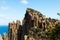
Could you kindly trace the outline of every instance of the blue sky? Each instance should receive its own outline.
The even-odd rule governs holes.
[[[27,8],[32,8],[39,11],[44,15],[47,17],[56,18],[54,19],[59,19],[60,17],[56,14],[59,13],[60,13],[60,0],[0,0],[0,25],[8,25],[8,23],[14,21],[12,20],[16,21],[17,20],[21,20],[22,21],[23,20],[26,9]]]

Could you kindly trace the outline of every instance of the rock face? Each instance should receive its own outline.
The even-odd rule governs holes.
[[[44,33],[45,29],[47,29],[49,26],[51,27],[53,25],[54,26],[53,24],[55,23],[57,20],[54,19],[51,19],[51,18],[47,18],[39,12],[33,9],[30,8],[27,8],[26,13],[25,13],[25,16],[22,22],[22,26],[19,20],[18,20],[16,22],[13,22],[13,23],[9,23],[8,31],[9,31],[8,36],[9,37],[8,40],[38,40],[41,39],[41,40],[46,40],[46,36],[45,33]],[[38,36],[39,39],[36,39],[33,37],[33,35]],[[29,31],[31,31],[32,33],[30,34],[30,32]],[[32,28],[32,31],[30,30]],[[42,31],[40,29],[42,29]],[[32,35],[32,34],[34,34]],[[35,31],[36,30],[36,31]],[[40,31],[39,30],[40,30]],[[28,38],[28,39],[27,39]]]
[[[23,34],[22,36],[23,33],[21,24],[19,20],[18,19],[15,23],[14,21],[11,23],[9,23],[9,26],[8,29],[9,27],[8,32],[9,30],[8,34],[9,38],[8,40],[23,40],[23,36],[22,38]]]
[[[5,32],[4,35],[4,40],[8,40],[8,36]]]
[[[55,19],[47,18],[39,12],[33,9],[29,8],[27,8],[24,19],[23,18],[22,26],[24,31],[24,35],[28,35],[26,36],[27,38],[24,40],[28,40],[29,37],[29,39],[30,40],[37,40],[41,39],[42,40],[48,40],[46,38],[45,29],[49,28],[47,27],[52,27],[52,25],[58,20]],[[39,34],[38,33],[34,35],[37,35],[41,34],[40,37],[38,36],[39,39],[36,39],[35,39],[33,35],[29,35],[29,31],[32,27],[33,29],[33,30],[39,28],[43,29],[41,30],[43,31],[39,31]],[[34,31],[32,31],[32,32],[33,32]],[[32,37],[32,38],[31,39],[31,37]],[[28,36],[28,37],[27,37],[27,36]]]
[[[44,15],[43,15],[39,12],[33,9],[29,8],[27,8],[26,13],[24,19],[22,23],[24,23],[21,25],[25,25],[23,26],[30,28],[31,27],[38,28],[39,27],[44,29],[46,27],[45,23],[46,24],[45,20],[46,22],[45,18],[46,19]]]

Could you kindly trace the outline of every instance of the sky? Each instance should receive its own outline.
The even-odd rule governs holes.
[[[36,10],[40,12],[47,17],[55,18],[56,19],[60,19],[60,16],[57,15],[57,13],[60,13],[60,0],[0,0],[0,25],[8,25],[8,23],[13,21],[20,20],[22,22],[23,19],[26,12],[27,7],[28,8],[31,8]]]

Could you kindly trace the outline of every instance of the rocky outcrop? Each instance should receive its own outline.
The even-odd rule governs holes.
[[[27,35],[28,37],[26,38],[33,39],[33,40],[39,40],[39,39],[34,39],[34,36],[32,34],[31,37],[30,36],[28,36],[30,32],[29,32],[29,29],[31,31],[31,28],[34,28],[33,30],[38,28],[42,29],[41,31],[38,32],[41,34],[40,37],[38,36],[38,34],[36,34],[38,36],[38,38],[40,38],[41,40],[48,40],[46,39],[46,34],[45,34],[45,31],[47,28],[54,26],[54,24],[56,21],[59,21],[55,19],[47,18],[41,13],[35,10],[30,8],[27,8],[26,13],[25,13],[25,16],[22,23],[23,29],[24,30],[24,35]],[[33,33],[35,33],[32,31]],[[42,35],[44,35],[42,36]],[[42,32],[43,32],[43,33]],[[45,35],[45,36],[44,36]],[[31,38],[32,37],[32,38]]]
[[[47,18],[41,13],[33,9],[29,8],[27,8],[24,19],[23,18],[22,25],[21,24],[19,20],[15,21],[17,22],[9,23],[8,31],[10,32],[8,34],[9,38],[7,39],[12,40],[25,40],[23,39],[28,40],[40,40],[38,39],[44,40],[48,40],[46,39],[46,35],[45,33],[46,29],[50,28],[48,27],[52,28],[51,27],[56,25],[53,24],[56,24],[58,20],[49,18]],[[34,38],[37,36],[39,38]],[[31,30],[31,28],[32,28],[32,29]],[[30,34],[30,32],[31,32],[31,33]]]
[[[29,8],[27,8],[25,16],[22,23],[24,23],[21,25],[23,25],[30,28],[31,27],[38,28],[39,27],[45,29],[44,27],[46,27],[45,23],[46,24],[45,20],[46,22],[46,19],[44,15],[43,15],[39,12],[33,9]]]
[[[23,40],[23,32],[22,28],[21,23],[18,19],[15,23],[14,21],[11,23],[9,23],[8,32],[9,39],[7,40]]]
[[[51,25],[49,24],[54,23],[59,20],[48,18],[47,18],[41,13],[33,9],[29,8],[27,8],[24,19],[23,20],[22,25],[23,25],[30,28],[30,27],[39,28],[43,28],[41,29],[45,30],[46,26]]]

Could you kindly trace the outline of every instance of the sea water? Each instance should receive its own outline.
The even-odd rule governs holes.
[[[5,33],[9,34],[8,33],[8,26],[0,26],[0,34],[3,35]]]

